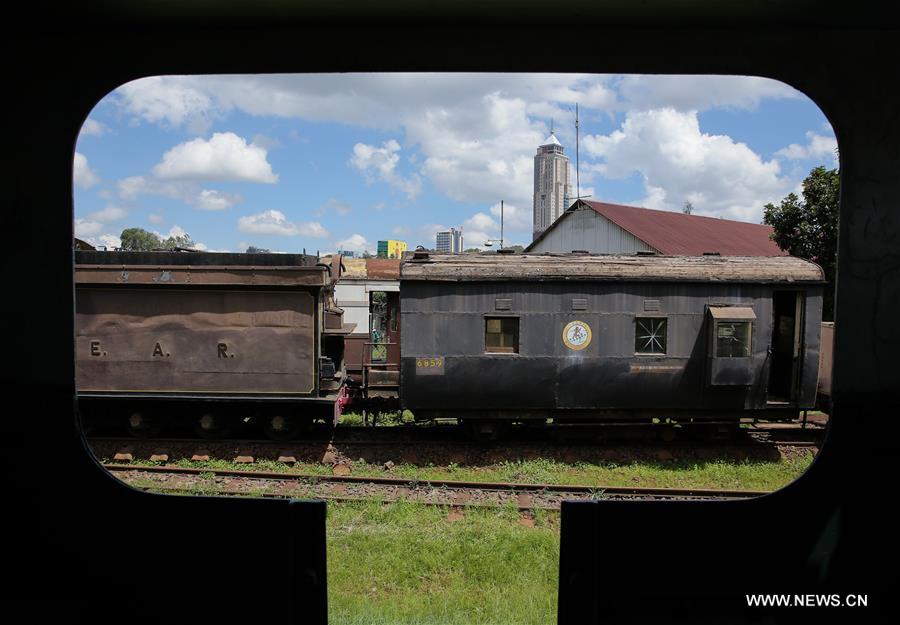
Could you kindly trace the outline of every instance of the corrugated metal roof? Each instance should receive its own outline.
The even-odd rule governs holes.
[[[786,255],[770,237],[773,230],[770,226],[687,214],[591,201],[582,201],[582,203],[647,243],[664,255],[700,255],[707,252],[717,252],[724,256],[782,256]]]
[[[771,226],[666,211],[592,201],[580,200],[549,228],[530,244],[526,251],[530,250],[552,230],[564,226],[568,214],[576,210],[590,208],[610,221],[663,254],[670,255],[701,255],[708,252],[717,252],[722,255],[735,256],[787,256],[770,238],[772,231]]]
[[[824,281],[823,269],[810,261],[788,256],[766,257],[614,255],[552,254],[434,254],[420,260],[404,260],[401,266],[401,280],[455,281],[527,280],[602,280],[779,283],[819,283]]]

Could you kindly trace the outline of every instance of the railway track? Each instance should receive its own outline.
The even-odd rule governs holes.
[[[427,505],[462,509],[474,507],[514,507],[523,513],[539,510],[559,510],[562,500],[739,500],[765,495],[764,491],[661,488],[452,481],[448,480],[414,480],[392,477],[347,476],[158,466],[140,466],[105,463],[104,467],[135,487],[150,491],[221,495],[302,498],[313,498],[337,501],[379,501],[383,503],[406,501]]]
[[[528,458],[545,458],[569,462],[622,461],[631,458],[681,458],[710,459],[715,457],[740,459],[749,458],[772,459],[784,451],[819,448],[824,437],[824,429],[743,429],[738,437],[729,441],[694,441],[678,439],[668,443],[646,440],[599,443],[588,440],[563,441],[553,440],[506,440],[487,445],[474,443],[453,432],[445,432],[442,437],[424,428],[402,431],[398,428],[360,428],[348,433],[335,431],[333,436],[281,441],[250,439],[201,440],[190,438],[141,439],[114,437],[93,437],[87,440],[98,458],[122,461],[141,459],[168,462],[178,459],[201,461],[216,459],[248,465],[260,459],[287,462],[304,462],[334,464],[339,461],[364,459],[370,463],[382,464],[388,461],[418,465],[465,464],[491,463]]]

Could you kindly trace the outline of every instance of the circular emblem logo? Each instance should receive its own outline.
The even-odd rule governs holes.
[[[582,321],[574,321],[567,324],[564,328],[562,336],[564,344],[569,348],[573,350],[581,350],[585,348],[590,344],[592,336],[590,328],[588,324]]]

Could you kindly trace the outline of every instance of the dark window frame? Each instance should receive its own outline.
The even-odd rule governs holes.
[[[635,315],[634,320],[634,354],[637,356],[663,356],[668,355],[668,323],[669,319],[667,315],[645,315]],[[651,321],[655,320],[664,321],[663,351],[659,352],[649,351],[642,351],[638,349],[638,337],[639,323],[645,320]]]
[[[754,322],[750,320],[738,320],[716,319],[713,325],[713,334],[712,349],[714,358],[750,358],[752,355],[752,345],[754,333]],[[719,329],[720,325],[730,325],[734,326],[738,325],[747,326],[746,340],[741,342],[745,345],[742,351],[747,352],[736,355],[734,353],[728,354],[724,354],[720,353],[720,344]]]
[[[484,315],[484,353],[489,354],[520,354],[520,338],[521,334],[520,317],[517,315],[494,315]],[[513,344],[511,347],[503,346],[488,346],[488,334],[499,334],[501,337],[507,334],[504,327],[501,327],[501,333],[488,332],[488,322],[492,320],[500,320],[503,326],[503,322],[514,321],[515,325],[513,336]]]

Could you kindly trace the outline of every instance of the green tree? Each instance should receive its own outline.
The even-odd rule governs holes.
[[[194,244],[189,234],[173,236],[163,239],[158,235],[140,228],[127,228],[120,233],[121,245],[121,249],[125,251],[141,251],[164,250],[172,250],[176,248],[191,248]]]
[[[246,249],[246,253],[270,253],[270,249],[265,248],[261,248],[251,245]]]
[[[813,169],[803,182],[802,200],[792,192],[777,206],[770,203],[764,206],[764,223],[773,227],[772,238],[781,249],[794,256],[810,260],[822,266],[827,283],[823,299],[823,319],[832,321],[834,310],[834,286],[836,271],[836,259],[839,188],[839,171],[820,166]]]
[[[121,249],[125,251],[149,251],[161,248],[161,242],[158,236],[141,228],[127,228],[122,231],[120,235],[121,243]]]

